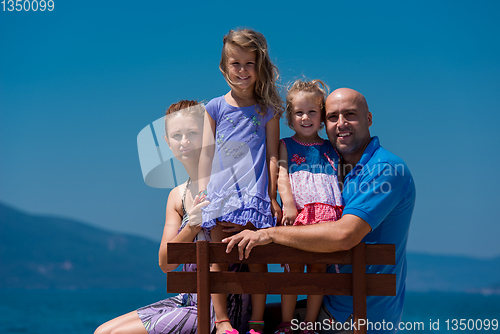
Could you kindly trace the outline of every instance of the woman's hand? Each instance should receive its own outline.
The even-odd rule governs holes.
[[[199,195],[196,195],[193,201],[192,207],[190,211],[189,209],[188,215],[189,219],[189,226],[194,227],[201,227],[202,219],[202,212],[201,208],[206,206],[210,204],[211,203],[206,200],[200,203],[200,199]]]
[[[288,226],[293,225],[297,216],[298,212],[295,206],[295,205],[291,206],[284,206],[283,211],[283,217],[281,221],[281,225],[286,226]]]

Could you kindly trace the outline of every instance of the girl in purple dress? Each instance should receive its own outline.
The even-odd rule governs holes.
[[[278,186],[283,205],[283,214],[282,225],[307,225],[340,219],[343,210],[342,199],[337,174],[339,157],[336,151],[328,140],[323,140],[318,134],[324,120],[325,110],[326,87],[321,80],[306,81],[298,80],[291,86],[286,99],[286,117],[288,125],[296,132],[292,137],[282,139],[279,148],[279,175]],[[282,295],[282,322],[274,334],[292,334],[291,324],[294,314],[297,295]],[[313,295],[307,297],[307,309],[304,322],[315,322],[322,303],[323,295]],[[326,266],[307,264],[307,272],[326,272]],[[303,272],[305,268],[301,265],[286,265],[290,272]],[[300,334],[313,334],[317,332],[305,330]]]
[[[275,226],[277,217],[282,213],[276,200],[277,192],[277,162],[279,139],[279,121],[282,105],[275,83],[277,70],[270,60],[266,40],[262,34],[248,29],[232,30],[224,37],[220,69],[231,89],[228,93],[209,102],[206,107],[204,135],[199,172],[200,197],[205,198],[210,204],[203,208],[203,220],[202,227],[210,232],[212,241],[219,242],[226,237],[245,228],[265,228]],[[226,309],[226,295],[215,293],[212,297],[216,316],[217,333],[234,333]],[[250,333],[262,333],[266,295],[252,295],[252,315],[249,323]],[[250,271],[259,272],[267,271],[267,265],[250,265]],[[212,271],[227,271],[227,265],[213,264]]]
[[[202,142],[203,120],[205,109],[195,101],[183,100],[170,106],[166,112],[165,123],[166,140],[175,157],[182,163],[189,176],[188,181],[171,190],[167,203],[165,224],[159,252],[159,262],[161,269],[165,272],[173,271],[179,265],[167,263],[167,242],[188,242],[207,237],[200,226],[201,220],[201,208],[209,203],[200,203],[198,194],[198,166]],[[134,334],[197,334],[197,294],[183,293],[178,295],[141,308],[106,322],[96,330],[95,334],[129,333]],[[228,295],[227,303],[229,316],[239,330],[247,330],[250,311],[250,297],[246,295]],[[183,265],[182,271],[196,271],[196,265]],[[230,270],[237,271],[243,271],[242,264],[231,265]],[[211,317],[211,329],[215,328],[215,316],[212,308]]]

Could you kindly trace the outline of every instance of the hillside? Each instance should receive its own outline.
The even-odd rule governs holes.
[[[131,288],[154,289],[165,289],[165,275],[158,266],[157,255],[159,244],[143,238],[104,231],[73,220],[46,216],[32,216],[0,204],[0,288],[47,289]]]

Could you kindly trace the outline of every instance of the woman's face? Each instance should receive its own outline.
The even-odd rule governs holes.
[[[180,114],[171,117],[167,122],[167,135],[164,137],[174,155],[179,161],[184,162],[192,161],[198,163],[202,145],[202,137],[203,129],[202,124],[203,118]]]

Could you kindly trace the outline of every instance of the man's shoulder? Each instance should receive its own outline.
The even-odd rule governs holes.
[[[374,153],[369,162],[369,165],[374,166],[391,168],[398,174],[402,176],[406,175],[411,178],[412,178],[410,171],[403,159],[386,149],[380,146]]]

